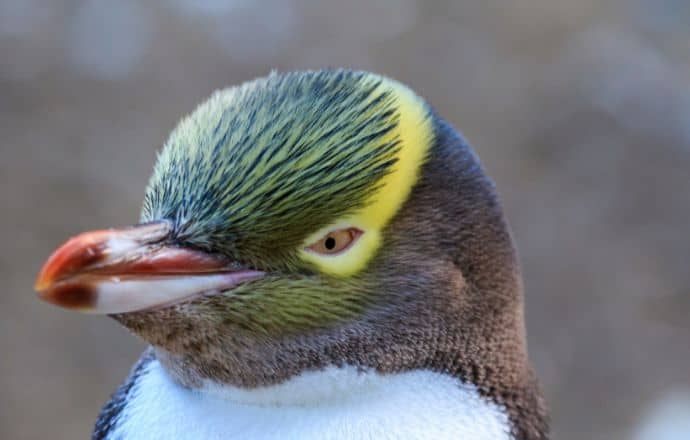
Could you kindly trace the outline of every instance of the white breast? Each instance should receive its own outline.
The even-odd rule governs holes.
[[[331,367],[322,371],[305,373],[279,385],[251,390],[209,384],[201,391],[191,391],[174,384],[156,360],[148,364],[132,390],[117,424],[108,438],[137,439],[334,439],[443,439],[510,440],[509,423],[506,413],[498,406],[480,397],[475,388],[448,376],[428,371],[416,371],[393,375],[381,375],[374,372],[362,372],[352,367],[339,368]]]

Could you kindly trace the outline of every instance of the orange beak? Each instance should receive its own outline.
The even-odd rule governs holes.
[[[171,231],[168,222],[158,222],[122,229],[99,230],[83,233],[69,240],[57,249],[48,259],[38,275],[35,287],[41,299],[59,306],[86,312],[110,314],[136,311],[165,306],[201,295],[227,290],[239,284],[263,276],[263,272],[237,267],[225,258],[194,250],[164,245]]]

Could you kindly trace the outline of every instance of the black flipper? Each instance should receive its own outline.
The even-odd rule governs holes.
[[[148,363],[155,359],[155,356],[152,349],[147,349],[142,355],[132,369],[128,377],[111,396],[109,400],[101,410],[98,416],[91,438],[93,440],[112,440],[108,437],[115,426],[126,404],[129,394],[139,378],[145,367]]]

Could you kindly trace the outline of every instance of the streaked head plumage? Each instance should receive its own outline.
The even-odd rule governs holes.
[[[178,124],[160,153],[146,195],[140,221],[144,223],[165,221],[171,228],[168,240],[176,246],[217,254],[242,266],[264,272],[265,276],[216,295],[203,296],[157,312],[127,313],[117,318],[153,343],[171,342],[168,322],[196,329],[215,327],[219,321],[253,335],[272,337],[332,326],[360,316],[367,307],[377,301],[376,292],[385,278],[378,275],[380,271],[395,275],[383,266],[374,264],[384,244],[383,233],[408,198],[418,178],[434,139],[431,113],[424,101],[399,82],[371,73],[343,70],[329,70],[275,74],[215,93]],[[351,242],[339,252],[318,252],[313,244],[334,231],[336,238],[351,232]]]
[[[146,195],[141,219],[145,222],[164,218],[174,222],[176,239],[183,243],[224,253],[264,268],[294,269],[320,263],[301,251],[305,244],[327,228],[349,223],[364,230],[363,244],[367,249],[345,268],[323,265],[328,273],[348,276],[363,267],[362,261],[370,259],[378,246],[378,235],[403,202],[413,185],[432,136],[428,113],[423,102],[405,87],[391,80],[369,73],[339,70],[276,74],[216,93],[180,123],[173,132],[160,155]],[[390,177],[397,174],[397,182]]]

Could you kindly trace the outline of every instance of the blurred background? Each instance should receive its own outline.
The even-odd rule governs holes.
[[[0,281],[0,439],[87,438],[99,407],[125,376],[144,345],[108,319],[65,312],[37,301],[31,287],[40,265],[57,244],[82,230],[135,223],[155,154],[176,122],[213,91],[278,70],[344,66],[377,71],[409,84],[466,134],[499,187],[519,247],[524,268],[530,352],[552,409],[554,439],[690,439],[690,25],[690,3],[685,0],[396,0],[374,1],[230,0],[80,1],[0,0]]]

